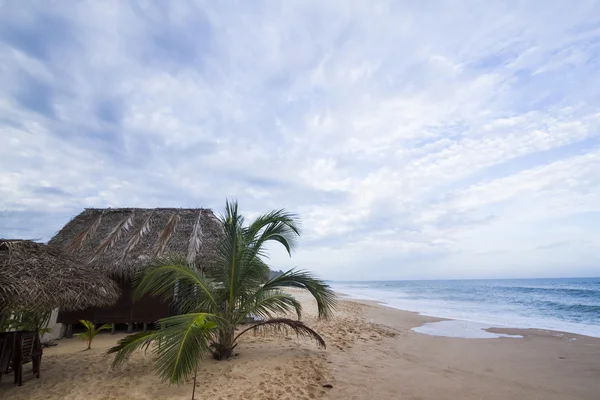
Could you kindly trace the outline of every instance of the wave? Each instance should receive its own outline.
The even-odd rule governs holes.
[[[596,281],[539,280],[539,282],[523,281],[426,281],[333,283],[333,289],[356,298],[378,301],[392,307],[432,316],[520,328],[536,328],[562,331],[600,337],[600,292],[589,285],[600,283],[599,279]]]
[[[591,289],[575,288],[563,288],[541,287],[533,287],[511,286],[507,286],[503,287],[497,287],[504,291],[512,292],[533,293],[548,293],[579,297],[593,297],[600,298],[600,290]]]
[[[567,304],[562,302],[550,301],[538,301],[534,304],[542,309],[554,311],[559,311],[574,312],[580,314],[591,314],[600,317],[600,305],[582,304]]]

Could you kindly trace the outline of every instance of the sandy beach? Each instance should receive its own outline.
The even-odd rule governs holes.
[[[305,313],[303,319],[324,337],[328,345],[327,350],[320,350],[312,343],[294,337],[246,336],[237,348],[238,354],[233,360],[217,362],[209,358],[201,362],[197,392],[198,398],[219,399],[407,399],[414,400],[437,399],[597,399],[600,392],[600,339],[556,332],[533,330],[494,330],[499,332],[522,335],[524,338],[468,339],[428,336],[410,330],[425,323],[440,320],[361,301],[342,300],[335,318],[327,321],[316,321],[313,302],[303,294],[294,293],[303,301]],[[5,376],[0,384],[0,398],[14,400],[103,399],[189,399],[192,383],[177,387],[162,382],[154,375],[150,354],[138,353],[124,367],[114,371],[109,370],[111,359],[104,354],[123,334],[112,335],[104,333],[97,336],[91,351],[83,351],[85,344],[75,339],[57,340],[57,346],[45,349],[40,380],[25,375],[26,381],[21,388],[12,385],[12,376]]]

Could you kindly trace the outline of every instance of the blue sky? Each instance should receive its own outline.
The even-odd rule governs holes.
[[[220,213],[226,198],[237,198],[248,217],[282,206],[302,216],[304,236],[298,251],[291,260],[275,248],[270,263],[276,268],[302,267],[330,279],[389,279],[575,276],[600,276],[600,3],[596,1],[518,2],[289,1],[283,2],[105,1],[8,1],[0,2],[0,237],[48,239],[84,207],[209,207]]]

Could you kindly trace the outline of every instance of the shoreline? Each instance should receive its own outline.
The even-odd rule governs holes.
[[[587,338],[600,339],[600,336],[589,335],[575,332],[555,329],[550,329],[542,327],[519,327],[494,323],[485,322],[472,319],[455,318],[449,317],[432,315],[416,311],[398,308],[382,301],[365,299],[338,291],[335,291],[341,301],[351,301],[363,304],[373,305],[403,312],[413,313],[419,316],[436,319],[432,321],[423,322],[460,321],[481,326],[483,330],[488,332],[509,335],[524,335],[529,334],[563,336],[571,336],[574,338]],[[466,339],[472,339],[472,337],[463,337]],[[482,327],[487,325],[487,328]]]

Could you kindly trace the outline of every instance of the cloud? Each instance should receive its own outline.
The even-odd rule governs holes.
[[[544,250],[549,250],[554,249],[558,247],[561,247],[566,246],[570,244],[571,243],[567,241],[563,241],[561,242],[555,242],[543,245],[540,245],[536,247],[537,249]]]
[[[218,3],[189,1],[165,4],[114,1],[101,4],[89,2],[50,5],[6,2],[0,15],[0,236],[49,238],[84,207],[210,207],[220,212],[226,198],[237,198],[249,216],[281,206],[298,213],[303,219],[304,240],[297,254],[291,259],[274,247],[271,261],[276,269],[302,266],[327,278],[364,279],[598,275],[600,206],[600,131],[599,96],[600,38],[599,2],[553,3],[542,9],[532,1],[491,4],[439,2],[435,6],[394,2],[288,2],[275,6],[265,2]]]

